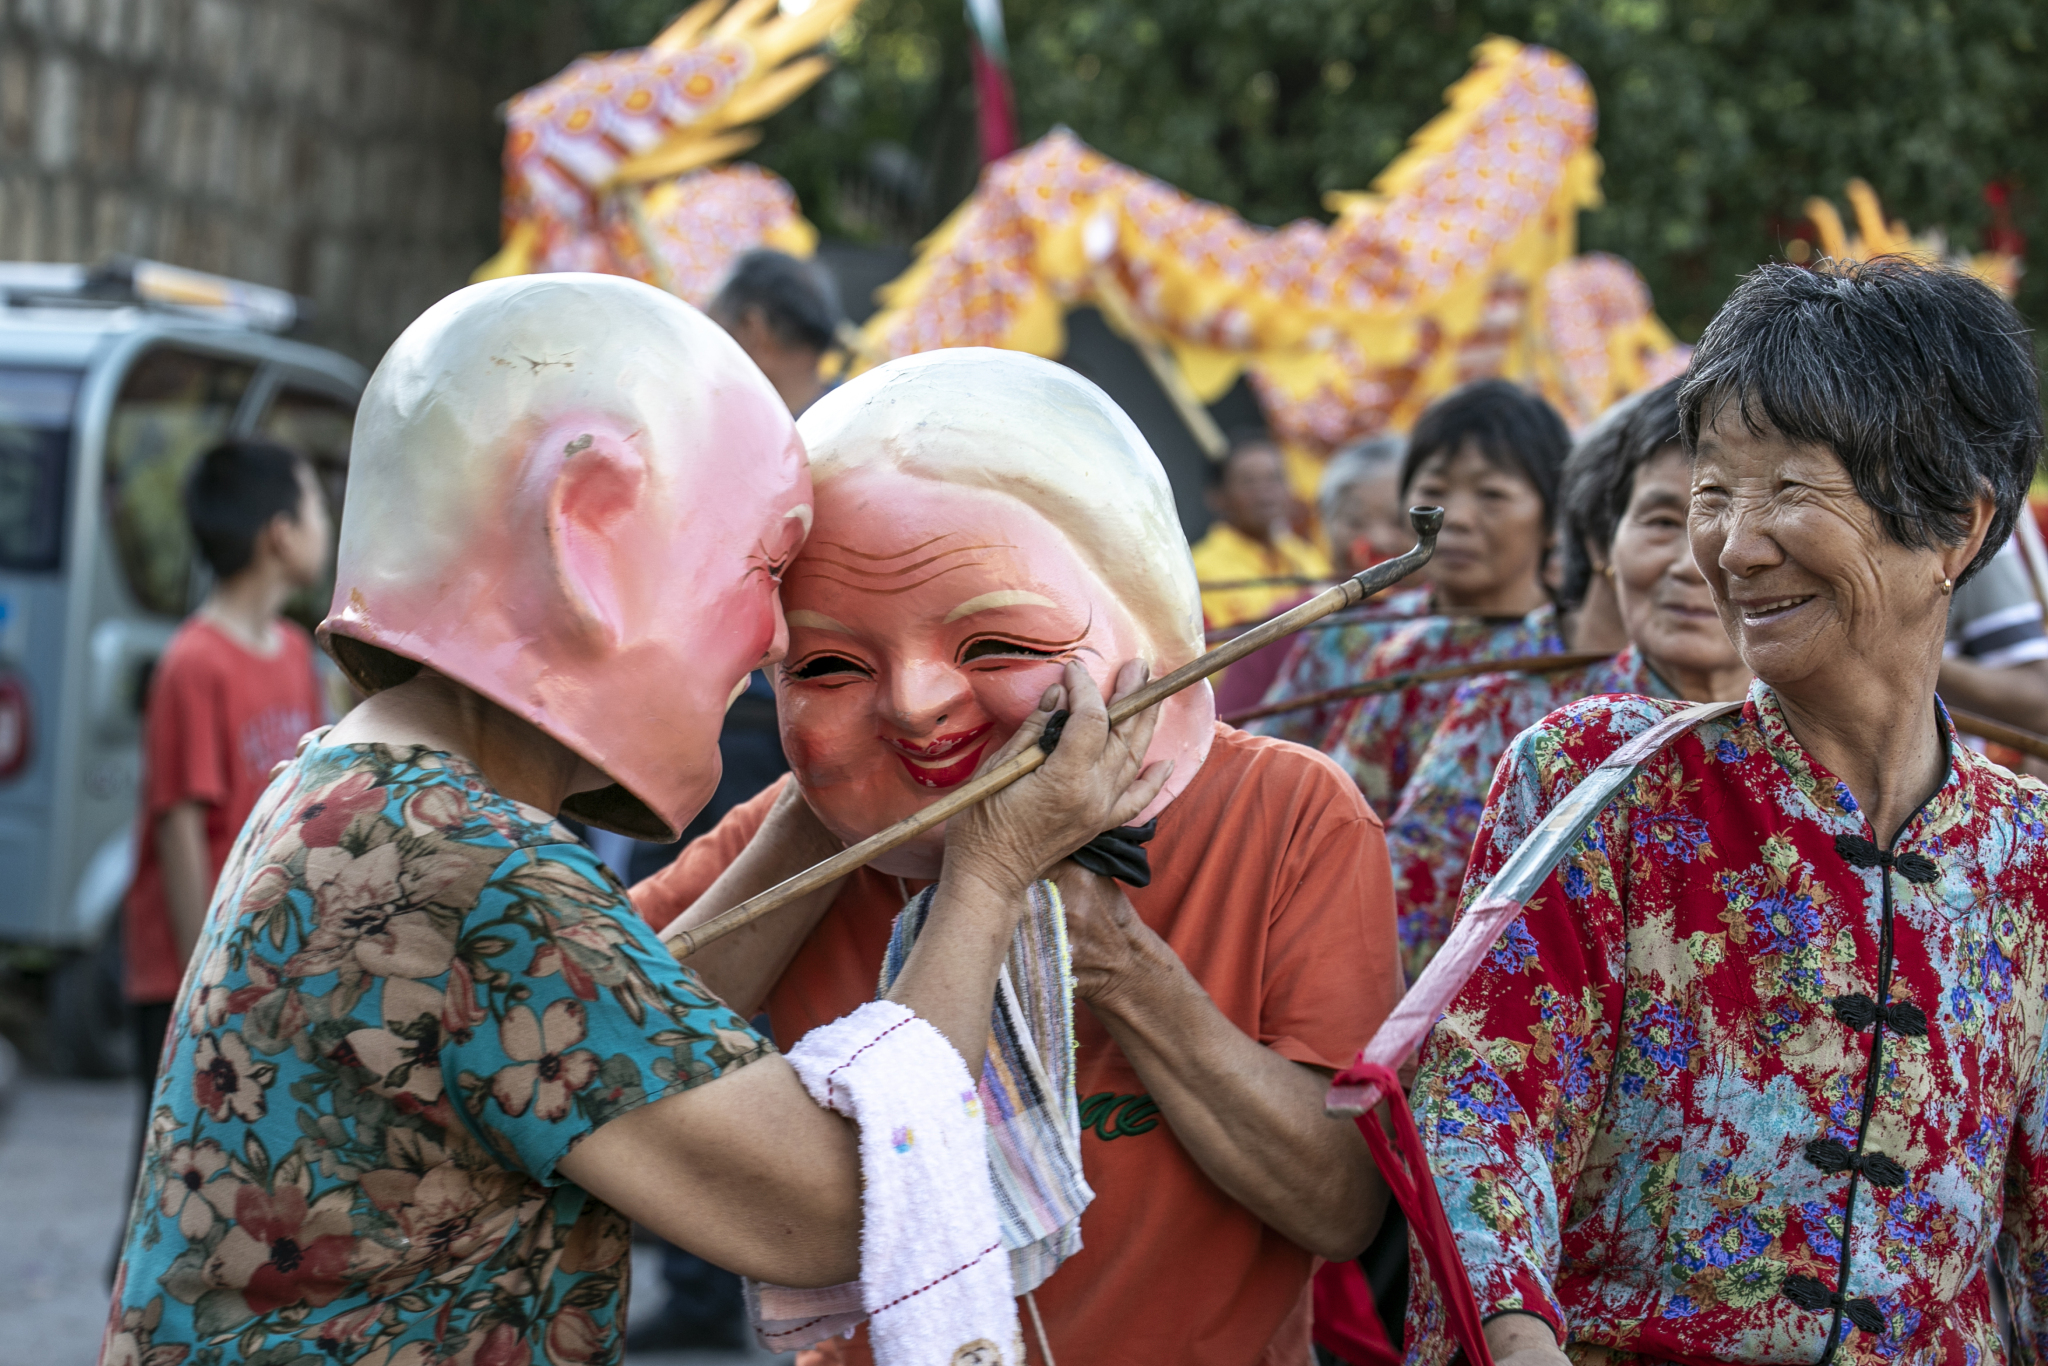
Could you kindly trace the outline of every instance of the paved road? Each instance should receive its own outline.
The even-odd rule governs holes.
[[[776,1355],[755,1347],[752,1351],[738,1353],[708,1352],[643,1353],[627,1358],[626,1366],[788,1366],[795,1361],[793,1355]],[[663,1293],[660,1278],[658,1249],[637,1244],[634,1249],[633,1281],[635,1293],[629,1308],[629,1320],[636,1323],[659,1309]]]
[[[0,1125],[0,1287],[0,1366],[91,1366],[107,1312],[107,1271],[121,1221],[139,1092],[133,1083],[71,1082],[29,1078],[22,1080],[10,1110]]]
[[[107,1311],[107,1271],[123,1209],[139,1094],[133,1083],[62,1081],[30,1077],[21,1082],[13,1106],[0,1120],[0,1366],[92,1366]],[[766,1366],[791,1359],[760,1352],[745,1354],[685,1353],[636,1356],[627,1366]],[[651,1250],[635,1248],[635,1283],[646,1291],[636,1297],[634,1319],[659,1307],[659,1278]]]

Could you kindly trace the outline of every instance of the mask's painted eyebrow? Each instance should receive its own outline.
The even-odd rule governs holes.
[[[1042,639],[1007,630],[997,634],[985,635],[965,641],[959,649],[962,660],[987,647],[993,647],[998,654],[1005,644],[1024,646],[1027,653],[1059,654],[1081,647],[1093,630],[1093,611],[1078,633],[1069,639],[1057,640]]]
[[[786,622],[793,627],[802,627],[852,635],[851,629],[835,619],[821,613],[804,609],[797,609],[786,612]]]
[[[884,562],[918,553],[956,533],[941,533],[904,550],[884,553],[863,552],[841,542],[821,541],[818,547],[833,549],[859,559]]]
[[[978,552],[1016,548],[1003,542],[948,545],[894,569],[883,566],[936,547],[960,533],[946,533],[910,549],[883,555],[872,555],[833,541],[821,541],[807,548],[798,568],[809,578],[879,595],[893,595],[914,591],[945,574],[979,565]],[[867,564],[836,558],[834,554],[850,556]],[[883,586],[890,581],[908,580],[893,587]]]
[[[980,595],[962,602],[946,615],[944,622],[949,624],[979,612],[1010,606],[1040,606],[1057,609],[1058,604],[1040,594],[1026,590],[1000,590]]]

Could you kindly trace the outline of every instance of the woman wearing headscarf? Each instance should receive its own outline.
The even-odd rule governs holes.
[[[1558,596],[1574,609],[1570,632],[1575,650],[1607,648],[1594,642],[1617,616],[1627,644],[1609,659],[1569,671],[1488,673],[1463,683],[1417,765],[1388,828],[1400,936],[1410,981],[1418,976],[1448,934],[1494,768],[1514,737],[1569,701],[1604,694],[1633,694],[1698,701],[1738,700],[1750,679],[1724,630],[1684,532],[1691,468],[1680,443],[1677,403],[1680,380],[1674,379],[1630,401],[1614,421],[1597,425],[1564,466],[1560,544],[1578,546]]]
[[[1401,993],[1382,831],[1356,790],[1323,755],[1218,725],[1206,683],[1164,701],[1147,761],[1174,764],[1162,795],[1138,819],[1157,819],[1148,872],[1128,889],[1068,864],[1057,877],[1071,937],[1080,1166],[1094,1197],[1079,1222],[1083,1247],[1032,1293],[1054,1360],[1224,1366],[1303,1361],[1309,1354],[1309,1281],[1315,1258],[1354,1257],[1377,1227],[1385,1193],[1357,1131],[1323,1114],[1325,1080],[1371,1033]],[[1127,417],[1096,387],[1062,366],[1013,352],[960,348],[890,362],[825,395],[800,421],[816,495],[813,533],[783,579],[791,648],[775,677],[791,779],[739,808],[633,896],[650,922],[691,925],[926,806],[963,782],[1020,722],[1061,663],[1143,659],[1160,675],[1202,652],[1198,587],[1163,469]],[[765,1005],[776,1038],[797,1036],[874,994],[897,914],[939,869],[936,830],[772,920],[719,940],[690,960],[727,1002],[749,1014]],[[856,1338],[846,1356],[867,1361],[868,1343]]]
[[[1370,680],[1490,658],[1512,659],[1561,651],[1558,616],[1542,576],[1551,545],[1559,471],[1570,447],[1563,420],[1541,398],[1504,380],[1486,380],[1457,389],[1426,410],[1412,432],[1400,482],[1405,503],[1441,505],[1446,513],[1434,556],[1421,575],[1431,589],[1431,617],[1403,626],[1372,650],[1359,679]],[[1351,775],[1375,810],[1391,811],[1457,688],[1454,681],[1437,681],[1359,699],[1342,711],[1321,745]]]
[[[1985,284],[1961,273],[1890,257],[1863,265],[1765,266],[1746,278],[1702,338],[1679,398],[1680,428],[1692,463],[1687,537],[1722,621],[1755,679],[1740,710],[1696,722],[1647,762],[1567,852],[1431,1033],[1413,1092],[1422,1134],[1492,1348],[1504,1366],[1562,1363],[1566,1341],[1581,1359],[1753,1363],[2002,1361],[1982,1263],[1994,1243],[2012,1289],[2014,1333],[2040,1355],[2048,1264],[2045,1040],[2048,930],[2037,910],[2048,871],[2048,789],[1990,763],[1961,744],[1934,692],[1951,595],[2003,542],[2022,510],[2041,442],[2038,383],[2027,329]],[[1495,778],[1466,885],[1468,904],[1529,832],[1598,764],[1680,704],[1641,697],[1598,697],[1567,706],[1515,741]],[[1437,1366],[1452,1357],[1439,1293],[1418,1273],[1407,1335],[1414,1359]]]

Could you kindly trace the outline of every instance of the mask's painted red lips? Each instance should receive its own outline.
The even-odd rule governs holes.
[[[894,749],[909,776],[919,785],[931,788],[947,788],[964,781],[972,775],[986,746],[994,722],[987,722],[972,730],[939,737],[926,743],[882,736],[884,743]]]

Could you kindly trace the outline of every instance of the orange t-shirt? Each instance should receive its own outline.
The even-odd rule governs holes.
[[[1209,757],[1191,785],[1160,815],[1150,887],[1127,889],[1137,914],[1168,943],[1234,1025],[1291,1060],[1327,1070],[1346,1065],[1401,995],[1390,874],[1381,823],[1333,761],[1304,747],[1219,726]],[[1083,1002],[1075,1018],[1084,1172],[1097,1197],[1082,1217],[1084,1248],[1035,1293],[1053,1352],[1061,1361],[1189,1366],[1299,1366],[1310,1357],[1308,1295],[1313,1259],[1224,1193],[1177,1142],[1135,1070]],[[864,868],[852,876],[768,998],[773,1033],[784,1045],[873,998],[891,924],[906,900],[899,879]],[[702,894],[758,830],[781,784],[735,810],[632,895],[642,916],[663,927]],[[847,1354],[851,1362],[871,1361],[863,1333]]]
[[[216,879],[277,763],[292,758],[299,737],[323,722],[325,712],[308,633],[290,620],[275,622],[279,648],[267,656],[253,652],[207,620],[195,615],[182,624],[165,648],[150,681],[143,730],[143,785],[135,877],[127,896],[124,922],[125,994],[135,1004],[168,1003],[176,997],[187,965],[177,954],[155,839],[156,820],[172,807],[191,800],[204,806],[210,876]]]

